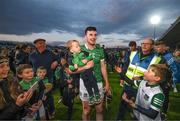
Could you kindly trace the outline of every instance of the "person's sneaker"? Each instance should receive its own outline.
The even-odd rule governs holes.
[[[173,92],[177,93],[178,92],[176,87],[175,86]]]
[[[94,98],[94,103],[97,104],[101,103],[100,95],[98,94],[96,94]]]
[[[90,96],[92,97],[89,97],[89,104],[90,106],[94,105],[94,96]]]

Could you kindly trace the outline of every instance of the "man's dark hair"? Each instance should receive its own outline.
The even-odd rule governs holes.
[[[85,31],[85,36],[87,33],[87,31],[96,31],[96,27],[94,27],[90,26],[86,28]]]
[[[20,75],[22,74],[25,69],[28,69],[33,67],[29,64],[20,64],[16,69],[16,73]]]
[[[134,41],[130,41],[129,44],[129,46],[136,46],[136,42]]]

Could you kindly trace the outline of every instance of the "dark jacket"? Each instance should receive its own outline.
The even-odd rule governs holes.
[[[10,95],[9,91],[8,90],[7,81],[5,80],[1,81],[0,82],[0,89],[3,93],[3,96],[5,100],[7,103],[6,103],[4,108],[0,109],[0,120],[16,120],[21,118],[21,112],[23,109],[23,108],[16,105],[14,100],[13,99]]]

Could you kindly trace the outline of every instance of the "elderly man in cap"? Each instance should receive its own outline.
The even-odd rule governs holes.
[[[47,72],[47,76],[50,82],[53,83],[53,69],[55,69],[58,64],[57,60],[56,62],[56,57],[53,53],[53,52],[46,48],[46,40],[44,39],[36,39],[34,42],[34,43],[36,50],[30,54],[29,58],[29,62],[32,64],[34,72],[36,72],[38,67],[42,66],[46,68]],[[51,117],[54,113],[54,109],[55,110],[53,97],[51,93],[51,92],[47,95],[48,99],[47,104],[48,104],[50,108],[49,111]]]

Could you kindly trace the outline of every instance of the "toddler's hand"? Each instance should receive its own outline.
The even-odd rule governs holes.
[[[83,59],[82,61],[85,65],[88,61],[87,59]]]

